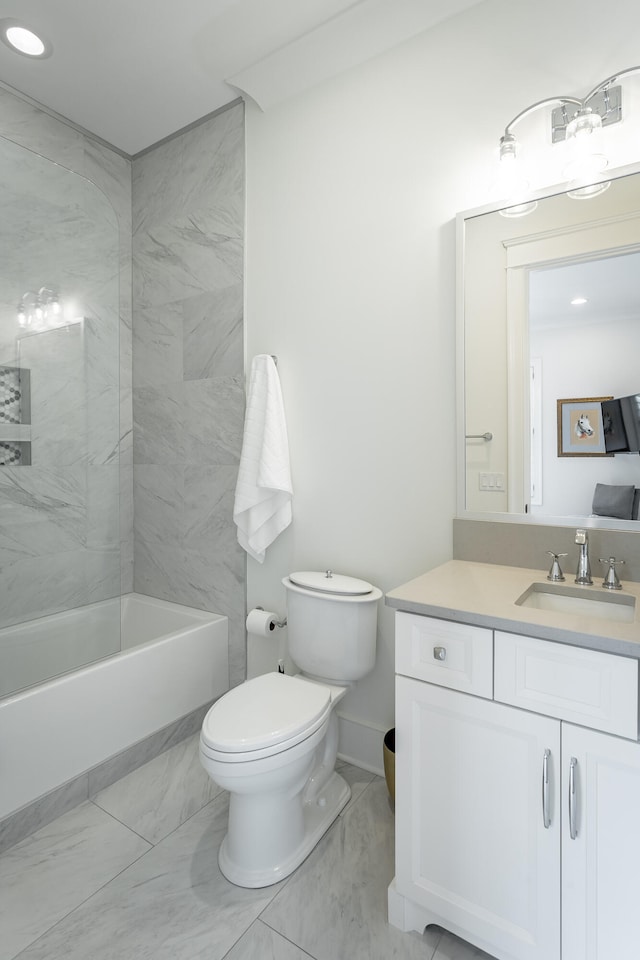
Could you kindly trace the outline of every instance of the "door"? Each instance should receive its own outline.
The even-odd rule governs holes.
[[[562,741],[562,814],[564,826],[562,844],[563,960],[636,960],[640,955],[640,916],[638,892],[640,861],[640,744],[568,724],[563,724]]]
[[[401,895],[425,908],[437,923],[495,955],[510,960],[558,960],[560,953],[560,828],[559,788],[560,722],[400,676],[396,680],[396,888]]]

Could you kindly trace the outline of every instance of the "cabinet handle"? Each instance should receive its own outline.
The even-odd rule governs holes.
[[[577,830],[576,826],[577,812],[576,777],[577,759],[572,756],[570,760],[569,779],[569,823],[570,837],[573,841],[577,836]]]
[[[435,660],[444,661],[446,658],[446,648],[442,646],[435,646],[433,649],[433,656]]]
[[[550,827],[549,801],[549,760],[551,753],[549,749],[545,749],[543,756],[542,775],[542,805],[543,825],[546,830]]]

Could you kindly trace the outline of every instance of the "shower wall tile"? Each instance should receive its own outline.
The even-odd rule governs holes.
[[[150,544],[157,543],[168,545],[177,543],[182,539],[184,530],[184,509],[185,487],[184,477],[185,467],[181,464],[139,464],[134,467],[134,492],[135,498],[134,531],[135,537]]]
[[[240,281],[242,276],[242,238],[210,233],[218,224],[211,224],[205,215],[194,215],[178,217],[173,223],[154,225],[149,232],[142,232],[134,234],[133,259],[135,273],[134,302],[144,308],[183,299],[200,294],[203,290],[214,291]]]
[[[184,462],[184,383],[170,383],[164,387],[135,388],[133,393],[134,427],[133,435],[134,449],[134,463],[176,464]]]
[[[121,537],[120,524],[114,520],[119,518],[120,480],[120,466],[116,463],[101,465],[88,465],[86,472],[86,544],[89,549],[98,550],[106,549],[113,551],[118,549]]]
[[[154,224],[162,223],[179,214],[183,207],[184,137],[180,136],[159,145],[135,161],[132,166],[132,234],[136,236],[152,229]]]
[[[187,463],[239,464],[244,418],[244,380],[238,376],[211,379],[186,381],[184,385],[184,457]]]
[[[134,584],[137,591],[229,616],[231,683],[241,682],[245,672],[245,556],[237,544],[232,513],[244,418],[243,329],[244,118],[242,105],[232,108],[133,161],[133,182],[134,396]]]
[[[120,594],[119,551],[93,551],[82,547],[74,550],[20,560],[0,569],[0,594],[3,598],[2,611],[2,624],[8,625],[73,608]]]
[[[133,591],[133,484],[133,464],[120,464],[119,472],[120,491],[119,502],[120,554],[121,574],[121,593],[126,594]]]
[[[28,149],[81,174],[84,170],[84,136],[67,125],[52,117],[43,110],[4,89],[0,88],[0,135]]]
[[[159,387],[168,382],[183,381],[183,363],[182,340],[183,332],[182,305],[179,301],[150,308],[136,310],[136,324],[134,332],[136,363],[133,370],[133,382],[135,387]]]
[[[233,211],[229,216],[229,223],[236,232],[242,228],[244,199],[244,168],[242,160],[244,149],[244,112],[241,105],[221,113],[209,122],[194,127],[185,133],[181,139],[183,144],[182,193],[181,198],[184,208],[190,211],[197,209],[211,209],[222,207]],[[201,161],[206,156],[206,162]]]
[[[35,400],[42,403],[39,423],[33,423],[33,467],[0,471],[0,565],[3,595],[2,623],[44,615],[107,596],[133,587],[133,536],[132,415],[131,162],[33,104],[0,87],[0,135],[91,181],[101,191],[85,183],[83,210],[68,203],[82,185],[56,167],[42,167],[41,195],[34,197],[28,163],[13,176],[16,208],[24,213],[25,233],[6,250],[1,273],[10,282],[31,289],[36,278],[28,272],[36,262],[39,275],[54,254],[60,288],[74,290],[86,316],[96,319],[115,334],[107,368],[104,341],[95,327],[84,341],[91,371],[88,385],[65,370],[69,339],[63,353],[57,348],[60,335],[73,338],[76,328],[23,340],[21,363],[29,367],[28,354],[35,354],[43,376],[33,386]],[[118,512],[109,517],[101,513],[101,503],[114,508],[118,463],[124,466],[119,479],[120,517],[120,560],[117,553]],[[119,245],[95,229],[94,216],[105,218],[118,231]],[[120,424],[104,403],[106,392],[120,390]],[[52,205],[46,234],[41,232],[42,204]],[[3,354],[14,351],[12,334],[11,343],[2,341]],[[29,216],[29,204],[38,209],[38,216]],[[3,219],[8,222],[11,211],[3,208]],[[75,256],[65,263],[72,244]],[[6,306],[15,310],[12,296]]]
[[[222,543],[227,541],[225,551],[238,546],[240,557],[242,553],[236,542],[235,525],[230,526],[228,521],[233,512],[234,493],[237,476],[237,468],[233,465],[198,465],[188,464],[184,471],[184,511],[182,519],[182,529],[185,547],[193,550],[206,549],[213,543]]]
[[[181,548],[175,544],[166,545],[158,541],[148,541],[137,535],[134,540],[134,588],[135,592],[144,594],[173,602],[183,603],[180,581],[184,574]],[[134,486],[134,516],[138,496]]]
[[[184,380],[195,380],[217,376],[242,376],[244,364],[242,327],[243,321],[243,286],[239,283],[221,290],[191,298],[184,303],[183,334]]]
[[[128,237],[130,246],[132,216],[131,207],[131,162],[104,145],[89,138],[83,138],[84,156],[84,175],[102,191],[112,205],[118,220],[123,237]]]

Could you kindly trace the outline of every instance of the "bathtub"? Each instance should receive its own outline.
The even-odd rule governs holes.
[[[46,649],[47,636],[64,658],[54,662],[69,664],[73,649],[83,641],[95,662],[0,699],[0,820],[221,695],[228,689],[228,622],[226,617],[131,593],[118,599],[0,630],[0,674],[9,669],[5,653],[21,644],[32,655],[19,660],[17,683],[25,684],[29,659],[52,656]],[[114,641],[113,618],[121,620],[121,637],[117,645]]]

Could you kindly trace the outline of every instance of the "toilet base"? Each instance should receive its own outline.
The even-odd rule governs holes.
[[[226,846],[228,841],[226,835],[219,850],[218,861],[221,872],[232,884],[248,888],[258,888],[272,885],[288,877],[308,856],[350,799],[351,791],[345,780],[338,774],[334,772],[316,799],[303,803],[304,831],[302,842],[283,863],[275,865],[267,870],[248,870],[239,866],[228,858]]]

